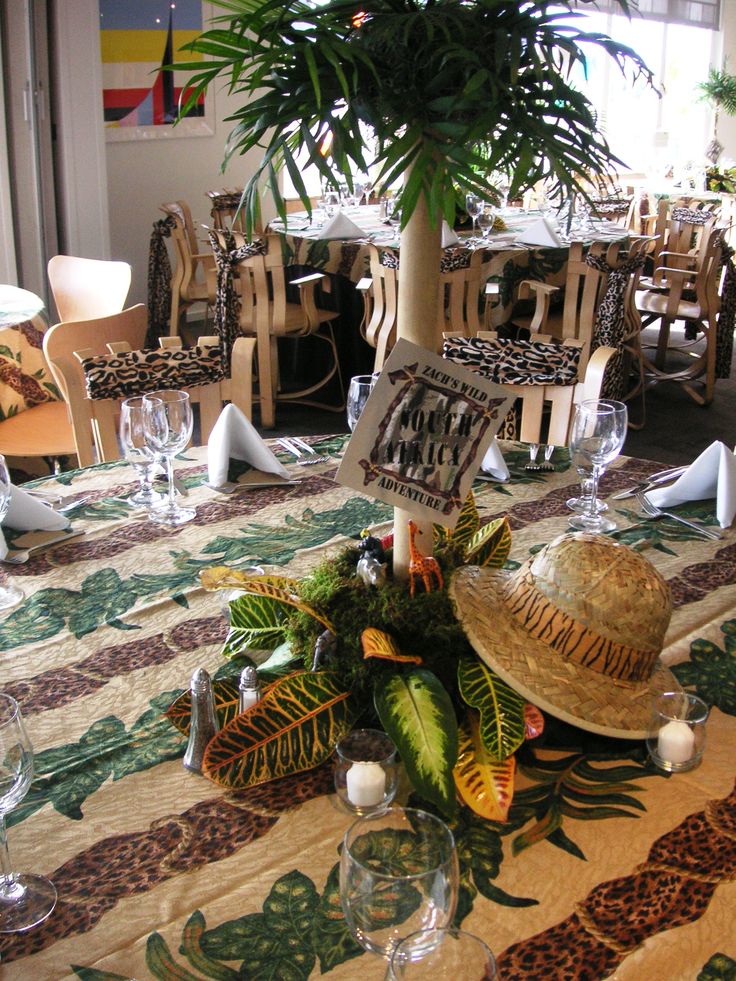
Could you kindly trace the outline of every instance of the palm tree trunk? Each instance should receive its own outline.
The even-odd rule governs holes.
[[[400,266],[397,327],[397,336],[434,352],[438,350],[440,341],[437,313],[437,301],[439,285],[441,246],[441,215],[436,215],[433,227],[425,198],[421,196],[415,210],[401,234],[400,245]],[[408,579],[409,557],[409,541],[408,524],[412,514],[400,508],[394,508],[394,548],[393,559],[394,579],[401,581]],[[415,520],[420,532],[416,543],[423,554],[432,554],[432,522]]]

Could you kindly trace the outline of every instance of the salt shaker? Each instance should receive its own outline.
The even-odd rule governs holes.
[[[210,674],[204,668],[199,668],[193,673],[191,681],[191,721],[189,739],[183,762],[184,767],[194,772],[201,773],[203,757],[207,746],[219,729]]]
[[[261,692],[256,668],[253,666],[246,666],[241,673],[239,683],[239,713],[245,712],[259,701],[261,696]]]

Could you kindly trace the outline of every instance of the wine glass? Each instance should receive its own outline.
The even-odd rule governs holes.
[[[573,457],[571,453],[571,460],[580,479],[580,496],[569,498],[566,502],[566,507],[579,514],[589,511],[592,488],[592,468],[577,452]],[[599,498],[596,498],[595,507],[598,512],[604,512],[608,510],[608,505]]]
[[[322,207],[328,219],[332,217],[336,214],[340,207],[341,200],[339,190],[333,187],[329,187],[324,192],[322,200]]]
[[[9,508],[12,491],[12,487],[8,469],[4,456],[0,454],[0,525],[5,517]],[[0,611],[11,609],[24,599],[24,592],[16,586],[10,583],[4,585],[0,581]]]
[[[22,720],[20,708],[14,698],[4,693],[0,693],[0,870],[0,934],[26,930],[40,923],[48,917],[56,905],[57,893],[53,883],[45,877],[33,874],[16,874],[12,872],[8,853],[5,814],[15,808],[25,796],[30,788],[33,775],[33,749]]]
[[[471,193],[467,193],[465,201],[466,203],[466,211],[472,220],[473,228],[471,239],[468,241],[472,244],[476,244],[477,240],[476,230],[478,217],[483,209],[483,201],[478,195]]]
[[[340,866],[340,899],[348,928],[356,941],[365,949],[384,956],[390,955],[398,942],[420,931],[434,931],[450,925],[457,905],[459,874],[453,835],[447,826],[435,816],[421,810],[394,807],[359,818],[344,835]],[[420,933],[416,944],[409,946],[409,956],[415,956],[426,947],[426,938]]]
[[[484,206],[477,219],[479,228],[482,236],[482,243],[488,246],[489,238],[494,226],[496,215],[495,209],[487,205]]]
[[[147,443],[144,424],[144,397],[133,397],[124,400],[121,404],[121,412],[119,426],[119,434],[125,458],[134,468],[140,480],[140,489],[128,498],[128,502],[134,507],[149,508],[162,501],[162,495],[155,491],[152,485],[153,473],[156,463],[156,455]]]
[[[346,403],[348,424],[351,431],[353,431],[369,397],[375,382],[373,375],[359,375],[351,378],[349,385]]]
[[[471,978],[475,981],[493,981],[496,977],[495,960],[491,951],[482,939],[462,930],[450,927],[411,935],[399,943],[393,951],[385,981],[456,981],[461,978]]]
[[[626,437],[627,421],[627,408],[623,403],[610,400],[587,400],[577,405],[573,419],[570,446],[573,458],[578,457],[592,469],[591,494],[587,511],[568,519],[570,525],[575,528],[594,533],[600,533],[616,529],[615,521],[602,517],[596,506],[599,479],[606,467],[621,451]]]
[[[373,182],[370,176],[366,175],[361,178],[361,182],[363,189],[363,193],[365,197],[365,201],[366,205],[369,204],[370,196],[373,189]]]
[[[170,526],[177,526],[193,519],[196,513],[194,509],[178,507],[175,498],[175,488],[173,476],[173,457],[187,446],[192,434],[193,422],[191,403],[187,392],[172,390],[163,390],[144,396],[144,431],[149,447],[155,452],[165,457],[167,466],[168,484],[168,497],[163,505],[152,509],[149,513],[149,517],[152,521]]]

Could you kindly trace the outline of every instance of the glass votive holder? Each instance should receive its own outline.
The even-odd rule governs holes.
[[[484,941],[474,935],[459,929],[449,928],[420,931],[409,936],[398,944],[392,953],[385,981],[455,981],[462,978],[471,978],[475,981],[492,981],[497,977],[494,956]]]
[[[656,697],[652,704],[652,713],[647,742],[647,747],[650,758],[658,767],[669,772],[684,772],[692,769],[700,763],[706,743],[706,722],[710,708],[698,696],[685,692],[666,692]]]
[[[362,729],[352,731],[340,740],[336,747],[336,760],[334,774],[335,789],[340,802],[351,812],[361,815],[372,813],[388,807],[396,795],[398,776],[395,746],[386,734],[378,730]]]

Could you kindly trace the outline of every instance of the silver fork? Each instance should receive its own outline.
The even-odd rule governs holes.
[[[700,534],[706,538],[713,540],[721,540],[721,534],[713,531],[703,526],[687,520],[673,513],[659,508],[647,499],[644,494],[638,494],[637,498],[646,517],[653,519],[664,517],[669,518],[684,525]]]
[[[314,458],[314,462],[329,462],[330,458],[329,455],[323,454],[319,454],[310,444],[298,437],[291,437],[290,441],[299,448],[303,450],[308,455]]]
[[[539,443],[529,443],[529,462],[525,465],[525,470],[530,471],[537,471],[541,469],[541,465],[536,462],[539,449]]]
[[[307,455],[302,449],[289,439],[284,438],[280,438],[276,440],[280,446],[292,454],[295,458],[295,462],[301,466],[309,466],[318,464],[323,462],[322,458],[316,455]]]
[[[554,450],[554,445],[546,444],[544,452],[544,461],[539,466],[539,470],[552,471],[554,470],[554,466],[551,461]]]

